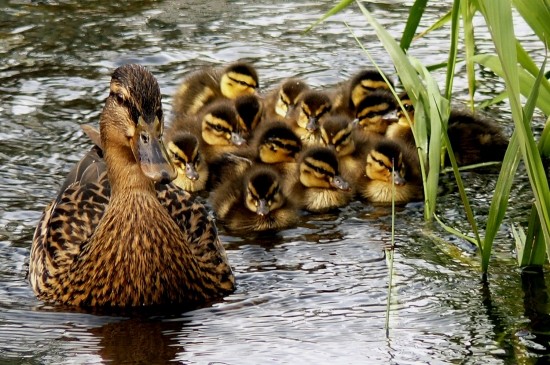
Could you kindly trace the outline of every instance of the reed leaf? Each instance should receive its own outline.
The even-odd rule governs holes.
[[[414,38],[415,40],[423,37],[429,33],[436,30],[440,28],[446,24],[451,20],[452,11],[449,11],[427,29],[424,31],[420,33]]]
[[[509,96],[510,105],[521,152],[523,158],[534,195],[536,208],[540,217],[541,228],[547,248],[547,252],[550,252],[550,193],[543,165],[530,126],[530,121],[525,118],[520,101],[520,81],[517,64],[517,54],[514,35],[510,0],[502,0],[497,2],[489,0],[480,0],[480,9],[486,20],[500,61],[502,66],[503,76]]]
[[[463,23],[464,43],[465,57],[470,103],[470,108],[474,109],[474,95],[476,90],[475,85],[475,72],[473,58],[475,51],[475,43],[473,21],[476,9],[472,2],[468,1],[461,1],[459,5]]]
[[[424,13],[428,0],[416,0],[410,10],[406,25],[402,35],[400,43],[400,47],[405,51],[409,49],[411,43],[414,38],[416,32],[421,19]]]
[[[342,0],[336,5],[332,8],[319,19],[316,21],[303,32],[307,33],[313,28],[324,21],[328,18],[338,13],[348,7],[355,0]]]
[[[512,3],[537,36],[545,43],[547,47],[550,46],[548,37],[550,33],[550,6],[547,0],[513,0]]]

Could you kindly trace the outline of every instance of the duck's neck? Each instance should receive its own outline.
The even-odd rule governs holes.
[[[149,192],[155,195],[154,183],[144,175],[138,162],[136,161],[131,149],[125,146],[106,146],[104,149],[104,156],[107,167],[108,176],[111,187],[111,198],[114,198],[125,193],[134,192]]]

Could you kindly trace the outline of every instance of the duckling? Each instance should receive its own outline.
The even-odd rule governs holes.
[[[174,95],[173,107],[173,111],[176,116],[198,114],[200,110],[219,98],[236,99],[238,96],[255,93],[259,85],[259,81],[257,73],[254,67],[250,63],[239,61],[230,64],[223,68],[213,68],[209,67],[190,73],[185,79]]]
[[[354,186],[354,182],[359,180],[363,172],[363,168],[364,162],[368,148],[372,146],[375,137],[366,137],[362,134],[357,132],[352,122],[345,114],[330,115],[325,121],[321,127],[321,137],[324,144],[328,147],[333,148],[336,153],[338,160],[339,167],[343,177]]]
[[[246,145],[246,141],[243,136],[243,132],[240,126],[238,114],[232,101],[226,100],[218,100],[205,108],[201,114],[195,117],[180,117],[175,120],[169,131],[169,135],[179,130],[189,132],[195,135],[199,140],[201,153],[208,165],[225,153],[233,152]]]
[[[220,222],[230,231],[236,233],[242,233],[272,231],[279,231],[296,225],[298,220],[298,210],[290,200],[283,193],[281,177],[275,170],[267,166],[252,166],[249,170],[233,179],[228,179],[211,194],[213,208]]]
[[[420,201],[423,197],[423,190],[418,159],[416,151],[409,149],[406,145],[387,139],[380,139],[368,153],[363,178],[358,182],[357,190],[360,197],[370,202],[383,205],[387,204],[391,204],[393,191],[392,180],[395,187],[395,203],[399,205],[404,205],[412,201]]]
[[[253,165],[267,165],[274,169],[284,178],[296,170],[296,158],[302,149],[302,145],[301,141],[292,130],[289,126],[282,122],[269,122],[258,131],[258,135],[252,141],[250,147],[226,154],[211,164],[212,175],[208,185],[211,189],[219,185],[226,176],[242,174],[246,170]]]
[[[331,149],[326,147],[310,147],[303,152],[299,161],[295,176],[291,177],[285,187],[285,191],[290,200],[297,203],[300,208],[310,212],[321,213],[330,211],[347,205],[351,200],[353,195],[348,182],[344,178],[340,176],[338,162],[335,152]]]
[[[357,105],[354,123],[359,131],[360,131],[365,135],[377,134],[381,136],[385,135],[386,132],[390,125],[391,125],[397,121],[393,118],[392,118],[395,113],[395,101],[392,94],[386,91],[378,90],[370,93],[368,97],[363,100]]]
[[[198,138],[189,132],[181,131],[176,131],[167,138],[167,148],[178,173],[177,177],[173,183],[180,188],[189,192],[198,192],[205,189],[209,174],[208,166],[200,151],[200,147]]]
[[[393,88],[393,83],[388,78],[389,84],[385,81],[381,73],[375,69],[364,69],[354,75],[347,81],[336,87],[331,93],[333,101],[333,108],[336,112],[340,112],[348,114],[353,118],[360,103],[370,96],[370,94],[377,90],[388,91],[390,90],[390,84]]]
[[[387,128],[385,135],[388,138],[393,140],[400,141],[411,147],[416,147],[411,123],[414,123],[414,107],[411,100],[405,91],[399,97],[405,111],[396,105],[398,122],[390,124]]]
[[[508,140],[500,126],[493,121],[478,114],[473,114],[467,111],[455,109],[451,111],[448,122],[447,133],[458,165],[462,166],[485,162],[496,161],[502,161],[508,146]]]
[[[323,92],[312,90],[307,90],[302,93],[286,121],[300,138],[305,145],[318,145],[320,142],[320,134],[319,127],[323,120],[329,113],[332,107],[331,101],[328,95]]]
[[[239,121],[243,135],[246,140],[250,140],[254,132],[259,125],[262,118],[263,110],[262,100],[255,94],[241,95],[235,99],[235,107],[239,117]]]
[[[274,120],[282,118],[284,119],[289,117],[290,112],[293,108],[302,92],[309,90],[309,87],[306,82],[298,78],[288,78],[282,82],[279,86],[270,92],[265,98],[265,118],[268,120]]]
[[[193,306],[209,303],[234,290],[235,280],[214,223],[203,206],[191,200],[189,194],[168,183],[176,177],[176,171],[162,142],[163,118],[160,89],[154,76],[141,65],[125,65],[116,69],[112,76],[109,95],[100,118],[100,132],[103,159],[81,161],[81,164],[104,164],[104,171],[98,176],[91,174],[75,174],[74,179],[45,209],[36,228],[30,254],[29,277],[32,288],[38,297],[46,301],[75,306],[114,306],[121,307],[170,304],[179,304]],[[86,171],[92,166],[80,166],[79,171]]]

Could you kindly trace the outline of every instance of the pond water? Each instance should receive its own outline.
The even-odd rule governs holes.
[[[146,65],[159,80],[167,112],[170,108],[172,95],[186,73],[206,64],[221,64],[242,58],[252,61],[259,71],[263,91],[285,77],[299,75],[318,88],[337,83],[369,64],[344,23],[350,26],[386,72],[393,76],[393,66],[357,7],[353,6],[304,35],[302,31],[332,7],[333,1],[291,2],[279,0],[247,2],[239,1],[37,1],[12,0],[2,2],[0,16],[0,277],[0,364],[168,364],[338,364],[516,364],[547,363],[549,353],[547,280],[541,275],[521,275],[514,261],[510,224],[525,223],[532,202],[526,173],[520,173],[514,186],[510,211],[496,241],[488,285],[481,282],[474,248],[442,231],[438,226],[423,223],[423,204],[412,204],[397,211],[389,325],[388,334],[385,329],[389,271],[384,249],[391,244],[391,210],[355,202],[336,214],[304,215],[299,226],[272,237],[236,237],[220,231],[239,285],[236,292],[213,306],[187,312],[87,313],[45,304],[36,299],[26,279],[26,265],[35,225],[73,163],[90,147],[80,128],[80,124],[97,124],[112,70],[123,63],[134,62]],[[496,173],[463,173],[477,218],[483,224],[496,180]],[[438,213],[444,221],[467,232],[468,228],[452,178],[443,177]],[[410,1],[370,1],[369,8],[396,38],[404,27]],[[436,32],[413,44],[412,54],[426,64],[441,62],[447,58],[448,38],[445,32]],[[496,77],[485,71],[479,87],[481,100],[503,89]],[[429,25],[449,9],[450,1],[429,3],[424,24]],[[511,131],[510,115],[505,104],[488,110]],[[543,47],[523,28],[518,36],[540,57]],[[456,90],[459,99],[467,94],[464,80],[458,78]]]

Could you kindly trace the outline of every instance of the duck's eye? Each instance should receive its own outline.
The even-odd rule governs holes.
[[[123,94],[119,93],[116,93],[115,96],[117,103],[120,105],[124,104],[124,98]]]

